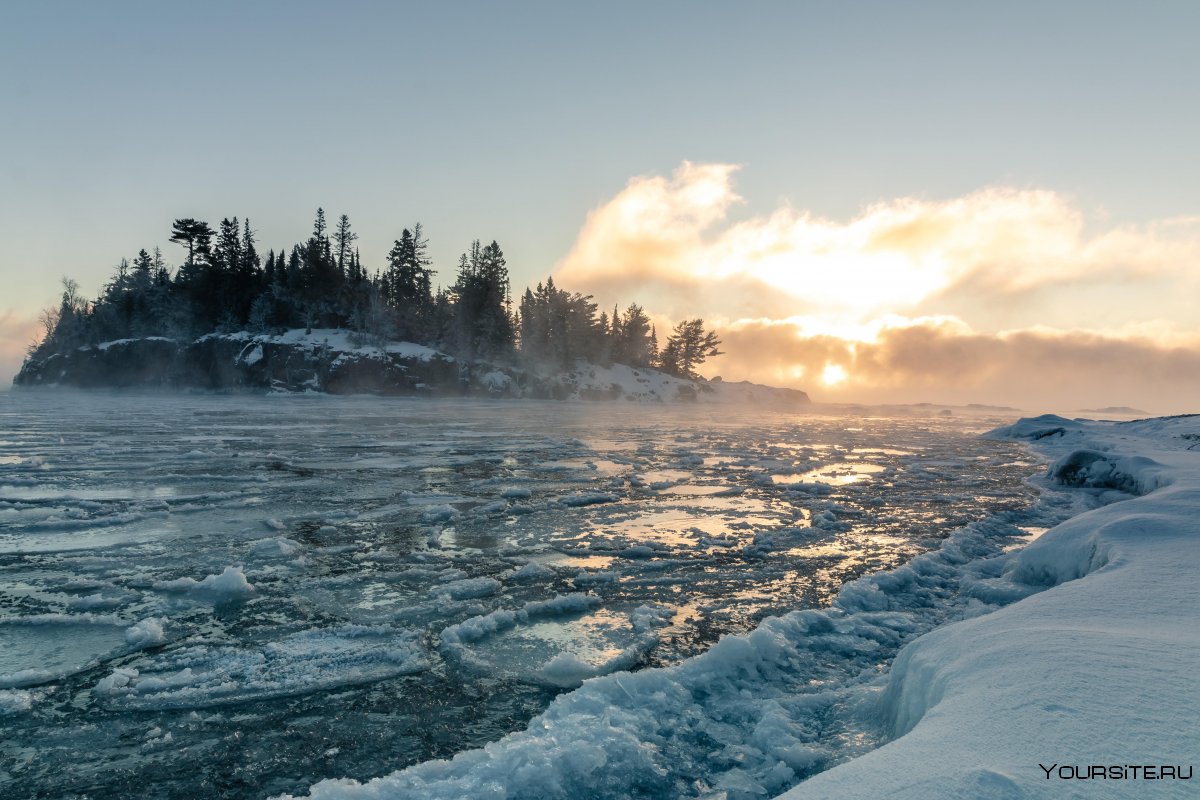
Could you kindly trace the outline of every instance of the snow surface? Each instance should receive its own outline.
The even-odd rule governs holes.
[[[1056,765],[1088,768],[1092,765],[1195,765],[1200,756],[1200,541],[1200,454],[1187,449],[1200,437],[1200,419],[1192,417],[1109,424],[1044,417],[1023,421],[994,435],[1032,440],[1040,451],[1059,458],[1049,470],[1050,479],[1096,491],[1135,490],[1143,495],[1101,507],[1060,524],[1018,553],[1010,568],[1015,580],[1052,587],[992,614],[941,628],[911,643],[897,658],[878,710],[897,738],[892,743],[813,778],[784,795],[787,800],[819,798],[1103,798],[1200,796],[1196,780],[1110,778],[1064,779]]]
[[[238,359],[245,365],[252,365],[262,360],[264,356],[262,344],[286,344],[313,350],[324,349],[334,353],[352,353],[359,356],[370,357],[386,352],[408,359],[426,362],[435,359],[453,361],[452,357],[424,345],[410,342],[389,342],[380,347],[363,343],[361,335],[349,330],[316,328],[310,330],[299,328],[288,330],[280,334],[257,334],[245,331],[221,334],[209,334],[202,338],[218,338],[247,343]],[[101,344],[102,349],[121,342]]]
[[[729,382],[718,379],[694,381],[673,376],[654,369],[633,367],[623,364],[599,365],[580,360],[576,362],[574,368],[561,376],[564,382],[576,386],[566,400],[614,398],[636,402],[693,402],[701,404],[756,405],[791,405],[808,402],[801,393],[747,382]]]
[[[114,346],[122,346],[130,344],[137,341],[153,341],[174,342],[174,340],[169,338],[156,336],[151,336],[138,339],[128,338],[103,342],[96,345],[97,350],[106,351]]]

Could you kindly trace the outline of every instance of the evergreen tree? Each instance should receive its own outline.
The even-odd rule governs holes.
[[[342,214],[339,218],[334,234],[336,261],[339,273],[343,276],[347,276],[347,267],[352,256],[351,248],[354,241],[358,239],[358,234],[352,231],[347,214]]]
[[[692,378],[698,377],[693,369],[703,363],[708,358],[723,354],[718,349],[721,343],[714,332],[704,330],[702,319],[697,319],[681,321],[675,328],[660,357],[660,367],[666,371],[681,377]]]
[[[47,337],[54,352],[68,352],[87,343],[87,319],[90,306],[80,293],[78,283],[72,279],[63,276],[62,281],[63,291],[57,312],[52,314],[54,326],[52,334]]]
[[[515,335],[510,312],[509,280],[506,261],[497,241],[483,247],[477,239],[472,244],[469,254],[463,254],[460,260],[458,276],[453,292],[456,315],[456,341],[459,352],[468,357],[492,358],[503,357],[512,352]]]
[[[185,264],[189,266],[195,261],[200,239],[204,237],[211,238],[212,232],[207,223],[190,218],[181,218],[175,220],[172,227],[172,234],[169,240],[183,245],[187,248],[188,254]]]
[[[552,365],[563,368],[571,368],[577,358],[603,362],[607,361],[608,347],[607,337],[608,323],[606,314],[596,317],[597,307],[591,297],[559,290],[551,277],[543,284],[539,283],[535,291],[526,290],[519,304],[521,356],[530,363]]]
[[[454,285],[434,292],[428,246],[420,223],[402,231],[388,254],[385,269],[370,276],[364,268],[347,215],[340,215],[331,241],[323,210],[318,208],[310,237],[299,245],[269,251],[264,266],[249,219],[223,218],[216,232],[203,221],[187,218],[174,219],[170,240],[185,247],[186,259],[173,279],[158,248],[139,251],[131,263],[122,259],[96,302],[82,300],[75,282],[65,282],[62,303],[44,313],[48,333],[36,351],[41,354],[127,336],[162,335],[184,338],[217,330],[248,329],[260,332],[304,325],[349,323],[363,341],[379,342],[396,336],[453,350],[466,364],[476,359],[503,359],[518,352],[522,361],[539,368],[573,368],[577,360],[645,366],[656,364],[678,375],[694,377],[697,366],[719,353],[720,340],[697,319],[680,322],[659,354],[656,330],[639,304],[600,315],[593,297],[560,289],[551,278],[523,291],[514,314],[506,258],[498,243],[474,241],[460,259]]]
[[[623,317],[615,314],[612,327],[613,359],[618,362],[637,367],[648,367],[653,363],[656,346],[652,346],[651,337],[652,327],[648,316],[640,305],[633,303],[627,308]]]
[[[154,250],[153,263],[153,267],[156,284],[163,285],[167,284],[170,276],[160,249],[156,246]]]
[[[203,333],[213,330],[217,321],[216,309],[219,303],[220,286],[215,274],[212,243],[214,232],[207,222],[187,218],[176,220],[170,240],[184,245],[188,251],[188,258],[175,277],[175,285],[183,300],[176,317],[187,320],[183,325],[189,333]]]
[[[141,249],[135,258],[133,268],[133,278],[134,284],[138,291],[144,292],[153,284],[154,280],[155,267],[153,259],[145,249]]]
[[[431,284],[432,274],[426,254],[427,244],[422,235],[422,228],[418,222],[412,231],[404,229],[387,256],[388,265],[382,282],[382,296],[393,311],[398,334],[405,338],[418,338],[428,333],[428,319],[433,303]]]
[[[262,263],[255,246],[255,237],[250,225],[250,221],[248,217],[244,221],[241,249],[242,258],[240,263],[242,274],[251,274],[260,269]]]
[[[323,209],[318,208],[314,224],[313,233],[304,247],[301,260],[302,265],[299,285],[289,284],[298,295],[305,326],[309,331],[317,323],[340,324],[344,319],[337,312],[335,301],[343,278],[333,257],[332,244],[326,233],[327,228]]]

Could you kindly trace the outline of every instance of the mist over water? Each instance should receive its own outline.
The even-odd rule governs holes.
[[[707,650],[724,634],[748,632],[770,615],[827,605],[847,579],[896,567],[974,521],[1006,519],[997,548],[1018,544],[1034,492],[1022,482],[1037,466],[1017,444],[979,440],[978,433],[1006,420],[983,417],[832,417],[767,411],[605,404],[404,401],[372,398],[129,395],[16,392],[0,396],[0,785],[6,797],[266,797],[334,777],[368,778],[482,745],[523,727],[556,697],[595,675],[673,665]],[[876,733],[838,732],[861,749]]]

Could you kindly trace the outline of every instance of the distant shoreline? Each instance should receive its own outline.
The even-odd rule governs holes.
[[[353,333],[339,329],[295,329],[281,334],[213,333],[185,342],[163,337],[129,338],[80,347],[70,352],[26,360],[13,382],[13,387],[130,388],[187,391],[348,394],[443,397],[481,397],[560,400],[711,403],[764,403],[797,407],[812,405],[804,391],[747,383],[677,377],[653,368],[576,361],[569,370],[502,362],[466,361],[426,346],[409,342],[366,343]]]

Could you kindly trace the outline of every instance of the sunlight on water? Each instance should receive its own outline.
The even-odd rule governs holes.
[[[871,476],[886,471],[887,467],[881,465],[849,462],[839,462],[800,474],[790,475],[775,475],[771,478],[778,484],[820,483],[835,486],[843,486],[866,480]]]
[[[846,580],[901,564],[974,519],[1027,508],[1033,492],[1022,483],[1031,463],[1015,445],[976,439],[978,420],[845,418],[723,410],[542,403],[426,402],[365,398],[149,397],[16,393],[0,408],[0,672],[36,686],[38,700],[28,712],[3,719],[12,783],[29,796],[120,798],[133,792],[171,798],[194,798],[198,789],[264,798],[330,777],[365,777],[484,744],[523,726],[557,694],[594,674],[678,663],[711,647],[722,635],[749,631],[769,615],[828,603]],[[171,746],[141,746],[151,728],[171,733]],[[104,735],[86,726],[103,714]]]

